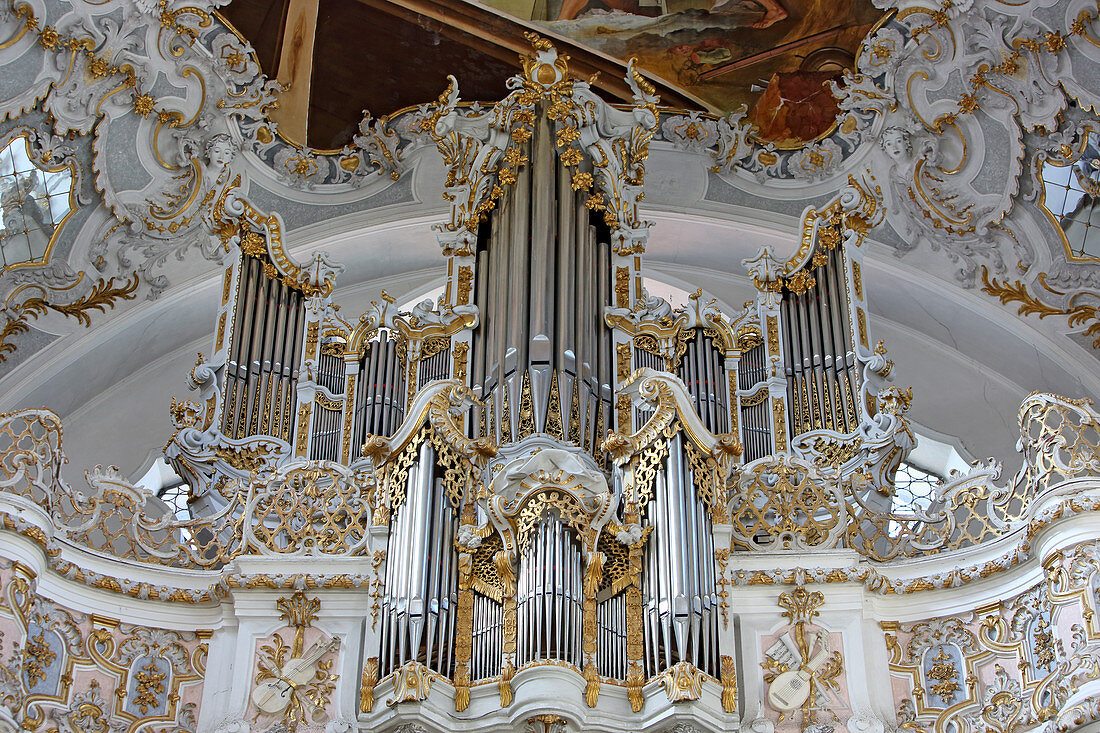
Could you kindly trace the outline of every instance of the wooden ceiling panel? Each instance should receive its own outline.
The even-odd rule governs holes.
[[[220,14],[242,35],[250,42],[256,53],[262,70],[271,78],[275,78],[286,14],[289,0],[234,0],[230,4],[220,9]]]
[[[312,58],[305,59],[304,78],[308,80],[308,102],[292,93],[283,96],[279,129],[292,140],[319,149],[339,149],[350,142],[366,109],[378,118],[407,107],[434,101],[446,89],[448,73],[457,76],[462,100],[494,102],[507,95],[506,79],[520,71],[519,54],[530,54],[530,43],[523,35],[535,26],[484,6],[459,0],[235,0],[220,12],[253,45],[265,74],[301,90],[296,71],[287,74],[284,44],[298,44],[297,28],[287,28],[289,15],[299,13],[304,2],[316,9],[316,25],[312,25]],[[629,102],[631,94],[623,78],[626,72],[624,63],[561,37],[552,38],[561,52],[569,56],[572,74],[583,79],[599,72],[594,90],[612,102]],[[664,105],[700,110],[703,105],[660,80],[651,78]],[[291,70],[304,59],[292,58]]]
[[[363,2],[359,0],[320,0],[314,53],[308,140],[314,148],[339,148],[350,141],[365,108],[377,117],[437,98],[446,87],[446,74],[457,73],[461,75],[460,88],[464,99],[497,100],[506,94],[505,80],[520,70],[517,56],[508,52],[510,63],[500,58],[505,54],[490,54],[491,44],[465,32],[385,2]]]

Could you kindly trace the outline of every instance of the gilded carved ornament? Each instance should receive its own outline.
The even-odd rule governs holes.
[[[706,676],[704,672],[686,661],[681,661],[665,670],[660,676],[668,700],[673,703],[685,701],[698,700],[701,694],[703,681]]]
[[[530,453],[528,448],[503,464],[493,477],[486,497],[481,500],[490,522],[499,533],[508,553],[521,554],[530,534],[546,512],[555,511],[563,523],[572,527],[590,553],[596,550],[599,533],[613,517],[617,502],[607,485],[605,477],[588,455],[578,448],[539,447]]]
[[[559,158],[571,170],[574,190],[592,189],[585,206],[595,211],[603,211],[606,222],[616,232],[612,240],[620,255],[644,248],[646,223],[637,219],[637,205],[650,141],[657,127],[657,100],[652,87],[630,62],[626,82],[634,95],[634,109],[626,113],[610,107],[591,91],[588,83],[569,79],[567,63],[550,42],[533,33],[527,34],[535,54],[523,57],[524,73],[510,79],[511,93],[486,112],[460,110],[456,78],[449,76],[447,89],[417,122],[415,128],[433,138],[448,170],[444,194],[452,203],[451,219],[439,229],[445,254],[469,255],[475,229],[516,179],[516,171],[528,162],[524,147],[533,134],[537,103],[546,102],[546,114],[554,124]],[[577,169],[586,156],[592,163],[592,172]]]
[[[279,716],[280,722],[289,729],[322,721],[339,676],[331,672],[335,660],[330,655],[339,649],[339,640],[335,637],[317,640],[307,649],[304,644],[306,630],[312,628],[320,609],[320,598],[310,598],[300,589],[290,596],[277,599],[276,606],[287,626],[294,629],[292,644],[288,646],[280,633],[275,632],[267,644],[260,645],[250,702],[260,715]]]
[[[646,681],[641,662],[631,661],[626,679],[626,683],[628,698],[632,711],[636,713],[640,711],[644,704],[644,694],[643,689]]]
[[[135,299],[140,280],[136,274],[131,278],[124,278],[117,281],[115,277],[98,280],[86,294],[69,303],[59,303],[47,298],[48,292],[37,286],[26,292],[41,292],[40,296],[34,296],[15,303],[11,295],[5,303],[6,319],[0,329],[0,365],[6,360],[8,354],[14,353],[17,347],[12,339],[30,328],[28,322],[51,312],[76,319],[81,326],[91,327],[91,314],[95,312],[106,313],[122,301]]]
[[[551,713],[545,713],[526,719],[526,729],[525,733],[565,733],[566,727],[568,720],[559,715]]]
[[[379,661],[378,657],[369,657],[363,667],[360,688],[360,712],[369,713],[373,710],[374,702],[374,690],[379,680]]]
[[[428,698],[433,682],[441,676],[417,661],[411,660],[397,669],[395,673],[393,696],[385,702],[388,707],[393,707],[401,703],[422,701]]]
[[[652,416],[632,435],[610,432],[601,449],[610,454],[613,462],[624,469],[623,488],[628,511],[636,511],[648,496],[657,464],[667,447],[667,440],[680,429],[696,449],[713,461],[710,492],[716,492],[715,486],[723,486],[733,462],[744,450],[734,435],[710,433],[694,411],[690,397],[682,382],[673,376],[646,368],[635,371],[620,388],[620,395],[652,410]]]
[[[1036,207],[1042,213],[1040,159],[1056,160],[1076,157],[1074,150],[1096,125],[1087,115],[1077,115],[1077,107],[1096,108],[1095,85],[1074,81],[1068,90],[1060,88],[1057,79],[1093,79],[1095,8],[1070,9],[1063,17],[1019,24],[1019,12],[997,3],[980,3],[972,11],[961,12],[956,2],[945,0],[936,7],[909,6],[865,41],[856,72],[833,86],[842,109],[868,112],[881,119],[881,131],[867,161],[882,189],[887,219],[900,238],[899,255],[911,250],[922,240],[943,251],[960,266],[957,278],[971,288],[981,267],[998,273],[1015,264],[1027,277],[1015,284],[986,281],[983,291],[1035,313],[1071,319],[1074,330],[1083,331],[1096,320],[1087,295],[1095,284],[1094,267],[1073,262],[1061,231],[1048,242],[1055,262],[1044,274],[1033,265],[1046,259],[1041,242],[1021,235],[1019,211],[1031,203],[1018,193],[1028,184],[1041,188]],[[961,86],[942,99],[928,92],[942,75],[958,68],[964,69]],[[992,177],[978,175],[997,148],[1007,163],[1003,175]],[[959,38],[983,39],[974,45],[957,44]],[[1061,229],[1054,217],[1047,217],[1055,229]]]
[[[823,549],[837,547],[847,526],[847,507],[844,491],[836,476],[792,455],[780,453],[775,456],[758,459],[742,468],[730,506],[730,518],[735,544],[751,549],[788,550],[807,550],[815,547]]]

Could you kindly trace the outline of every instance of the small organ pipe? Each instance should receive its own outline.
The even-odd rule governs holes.
[[[260,283],[260,260],[246,256],[243,261],[242,269],[248,273],[247,293],[245,297],[243,315],[240,322],[239,335],[235,334],[235,339],[239,339],[239,351],[238,370],[240,385],[232,428],[237,439],[245,436],[244,418],[247,414],[247,398],[249,387],[250,362],[252,354],[251,349],[254,323],[253,322],[256,303],[256,290]]]

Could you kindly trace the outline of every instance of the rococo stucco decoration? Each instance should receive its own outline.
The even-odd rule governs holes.
[[[366,115],[352,145],[334,153],[295,148],[282,141],[267,114],[278,105],[279,86],[262,75],[249,46],[222,23],[212,4],[51,3],[13,3],[0,8],[5,40],[0,56],[9,77],[0,104],[12,119],[5,127],[27,133],[42,164],[72,161],[85,185],[77,198],[85,215],[67,225],[50,261],[0,275],[5,300],[4,357],[10,361],[17,345],[31,350],[109,310],[137,307],[128,299],[155,297],[186,273],[222,262],[237,239],[248,200],[263,189],[288,200],[324,201],[298,192],[331,193],[338,202],[365,201],[419,164],[432,141],[412,110],[384,120]],[[654,143],[700,153],[699,166],[710,166],[739,191],[777,190],[809,199],[866,170],[886,212],[881,240],[905,257],[926,246],[947,256],[962,287],[979,287],[1025,314],[1065,319],[1071,331],[1096,334],[1097,262],[1072,256],[1054,219],[1043,214],[1041,165],[1067,165],[1082,155],[1097,125],[1086,111],[1097,104],[1096,9],[1085,1],[1039,8],[990,2],[904,4],[860,46],[856,69],[833,87],[842,113],[830,135],[792,151],[757,141],[742,111],[725,118],[669,112],[654,131]],[[39,299],[56,308],[27,307],[27,299]]]
[[[71,170],[73,213],[55,227],[46,259],[1,270],[0,385],[88,334],[108,339],[160,299],[211,296],[204,346],[166,412],[171,434],[159,455],[175,476],[179,500],[100,465],[71,480],[57,412],[28,406],[0,414],[0,731],[432,733],[478,728],[536,733],[918,731],[1028,733],[1081,730],[1100,724],[1100,417],[1089,401],[1037,391],[1022,399],[1013,428],[1019,457],[928,474],[924,496],[903,479],[919,446],[914,389],[893,384],[895,365],[875,335],[886,247],[949,287],[1059,324],[1063,350],[1098,340],[1096,261],[1075,255],[1043,200],[1043,166],[1072,165],[1088,152],[1100,98],[1100,6],[1077,1],[900,3],[863,43],[854,68],[831,87],[842,113],[827,135],[794,149],[760,141],[742,109],[724,118],[664,107],[634,62],[622,66],[629,104],[611,105],[574,73],[551,39],[535,34],[501,100],[463,101],[460,68],[440,77],[440,97],[384,119],[365,114],[352,144],[337,152],[302,149],[284,141],[272,116],[286,88],[262,75],[255,53],[209,4],[27,0],[0,8],[0,144],[22,138],[37,170]],[[677,305],[647,288],[651,249],[662,235],[651,219],[679,206],[720,213],[771,206],[797,223],[738,262],[751,299],[732,309],[698,288]],[[430,219],[441,292],[404,308],[384,291],[360,316],[339,278],[358,274],[309,245],[319,229],[359,216],[385,218],[397,210]]]

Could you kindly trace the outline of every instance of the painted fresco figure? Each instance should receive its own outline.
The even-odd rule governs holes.
[[[632,14],[653,15],[643,10],[647,6],[658,10],[657,15],[667,15],[694,10],[712,13],[725,13],[725,6],[730,5],[733,0],[658,0],[648,3],[643,0],[602,0],[603,4],[614,10]],[[787,17],[787,12],[777,0],[756,0],[765,10],[765,17],[750,26],[756,28],[766,28]],[[589,7],[592,0],[564,0],[557,20],[573,20]]]

